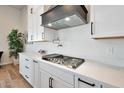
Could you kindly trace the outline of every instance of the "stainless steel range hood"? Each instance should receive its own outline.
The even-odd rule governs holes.
[[[65,28],[72,27],[84,24],[88,23],[87,22],[87,14],[88,12],[84,5],[58,5],[53,8],[49,10],[43,14],[41,15],[42,19],[42,26],[50,28],[57,30]]]

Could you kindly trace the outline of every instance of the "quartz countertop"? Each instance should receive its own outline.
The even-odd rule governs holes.
[[[64,66],[50,62],[46,61],[42,59],[42,55],[33,53],[19,53],[25,55],[31,58],[40,62],[42,62],[56,67],[61,69],[69,71],[77,75],[87,76],[87,77],[100,81],[105,83],[116,87],[120,87],[123,88],[124,86],[124,68],[120,67],[117,67],[104,64],[87,60],[76,69],[72,69],[68,68],[65,66]]]

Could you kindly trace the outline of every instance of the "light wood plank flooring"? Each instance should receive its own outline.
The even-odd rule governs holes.
[[[19,73],[19,66],[18,65],[14,66],[13,64],[8,64],[10,65],[7,65],[0,67],[0,88],[31,88],[31,86],[27,83],[25,79],[23,79],[23,78]]]

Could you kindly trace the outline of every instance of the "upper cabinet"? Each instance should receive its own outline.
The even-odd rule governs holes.
[[[124,37],[124,25],[123,27],[124,21],[124,14],[123,9],[124,11],[124,6],[106,5],[94,5],[96,6],[91,6],[91,33],[93,37],[94,38],[98,39],[103,38],[113,38]]]
[[[41,27],[42,19],[41,14],[44,13],[44,6],[40,5],[29,5],[28,8],[28,42],[32,42],[43,41],[51,41],[53,39],[53,35],[54,33],[56,31],[54,31],[52,29],[48,29],[42,26]],[[52,34],[50,31],[52,30],[53,31],[53,32]],[[50,32],[50,34],[48,33]]]

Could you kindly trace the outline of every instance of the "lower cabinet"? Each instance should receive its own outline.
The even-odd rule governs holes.
[[[49,73],[41,69],[40,72],[40,76],[41,80],[40,78],[41,88],[72,88],[73,86],[60,79],[57,77],[56,77]]]
[[[75,75],[75,87],[78,88],[115,88],[115,86],[110,85],[106,83],[96,80],[93,79],[85,76],[79,75]]]
[[[32,59],[24,55],[21,55],[20,53],[19,58],[19,71],[21,74],[25,79],[25,81],[26,79],[28,83],[33,86],[34,74],[34,69]]]
[[[98,81],[96,81],[87,77],[83,76],[76,76],[75,79],[75,87],[78,88],[99,88],[100,87],[100,83],[99,85]]]
[[[39,72],[39,62],[28,57],[22,54],[20,54],[19,57],[19,71],[20,73],[31,86],[36,88],[40,87],[40,83],[39,80],[40,79],[39,75],[40,77]]]
[[[51,86],[49,84],[51,75],[48,73],[42,70],[41,72],[40,70],[40,87],[43,88],[49,88]]]
[[[39,61],[33,60],[34,73],[33,75],[34,79],[33,86],[35,88],[39,88],[40,86],[40,81],[39,83],[40,78],[40,74],[39,65]]]
[[[39,61],[37,61],[25,55],[21,54],[19,56],[19,71],[20,73],[31,86],[32,84],[32,87],[37,88],[75,88],[73,87],[78,88],[115,88],[115,86],[110,85],[103,82],[101,82],[97,80],[95,80],[84,75],[80,75],[75,73],[72,73],[68,71],[61,69],[57,67],[55,67],[51,65],[43,63]]]
[[[52,77],[52,81],[53,83],[52,84],[53,88],[73,88],[73,86],[58,78],[54,76]]]

